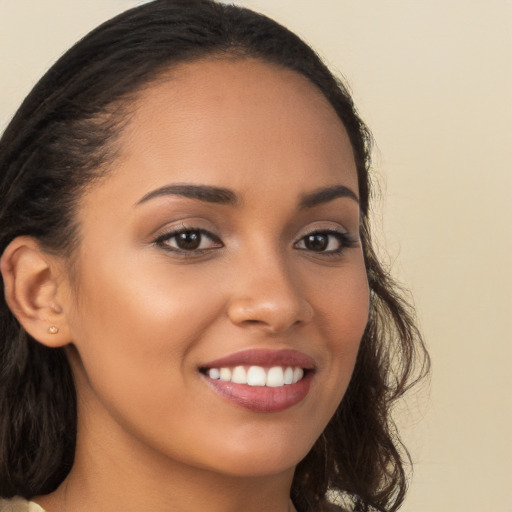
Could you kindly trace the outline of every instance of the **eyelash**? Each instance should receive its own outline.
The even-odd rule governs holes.
[[[317,229],[303,235],[300,240],[294,244],[297,249],[314,253],[326,257],[333,257],[338,256],[346,250],[357,246],[357,242],[349,233],[340,231],[333,229]],[[317,236],[322,236],[330,238],[335,238],[338,244],[338,248],[325,251],[325,250],[316,251],[305,247],[298,247],[299,244],[302,243],[310,237],[314,237]],[[331,242],[329,239],[327,242],[329,247]]]
[[[184,257],[191,257],[200,255],[214,249],[219,249],[225,247],[221,240],[210,232],[201,228],[189,227],[182,226],[178,228],[165,233],[156,238],[154,243],[168,251]],[[334,257],[339,255],[346,249],[352,248],[357,245],[357,241],[348,233],[338,231],[334,229],[316,229],[302,236],[294,245],[296,249],[327,257]],[[308,237],[317,237],[319,236],[327,237],[327,249],[332,242],[331,238],[335,238],[338,245],[337,249],[323,250],[316,250],[305,247],[299,247],[300,243],[305,244]],[[198,236],[197,240],[199,247],[187,249],[178,247],[176,241],[180,235],[193,235]],[[204,238],[208,238],[214,247],[200,248]],[[173,247],[169,242],[174,239],[176,246]]]
[[[186,257],[202,254],[210,250],[225,247],[221,240],[210,232],[201,228],[180,226],[176,229],[172,230],[161,235],[154,241],[155,244],[167,250]],[[191,234],[198,235],[199,246],[203,243],[203,238],[209,239],[214,245],[214,247],[185,249],[178,247],[174,247],[170,245],[170,241],[181,235],[193,235]]]

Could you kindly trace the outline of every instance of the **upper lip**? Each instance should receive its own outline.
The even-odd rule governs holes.
[[[263,366],[264,367],[282,366],[299,367],[305,369],[312,370],[316,367],[313,358],[301,352],[290,349],[275,350],[261,349],[251,349],[234,353],[229,355],[201,365],[202,369],[229,367],[233,367],[245,365]]]

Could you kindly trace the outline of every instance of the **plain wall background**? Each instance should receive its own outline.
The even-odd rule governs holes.
[[[377,206],[376,221],[394,270],[413,292],[420,321],[434,362],[430,391],[424,387],[413,393],[400,413],[399,423],[417,464],[410,494],[403,511],[410,512],[512,512],[512,338],[509,327],[512,310],[512,174],[509,163],[512,134],[512,0],[238,0],[240,4],[265,12],[304,37],[349,83],[362,116],[370,126],[376,139],[375,168],[382,178],[384,199]],[[37,79],[73,42],[106,18],[141,2],[129,0],[0,0],[0,132]]]

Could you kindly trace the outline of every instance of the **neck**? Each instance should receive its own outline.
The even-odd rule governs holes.
[[[183,471],[178,476],[173,472],[166,481],[165,485],[153,478],[148,478],[145,471],[141,471],[137,479],[126,478],[126,474],[115,476],[109,471],[103,471],[93,476],[89,475],[84,477],[82,472],[77,469],[72,471],[68,477],[56,491],[48,495],[38,497],[34,500],[49,512],[88,512],[93,509],[97,512],[113,512],[119,510],[126,512],[138,512],[142,510],[153,510],[161,512],[195,512],[199,510],[207,510],[211,512],[262,512],[296,512],[289,497],[289,484],[282,475],[264,479],[218,478],[199,478],[196,471],[192,477],[189,472]]]

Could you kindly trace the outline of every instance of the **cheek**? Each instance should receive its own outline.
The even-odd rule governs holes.
[[[350,272],[341,273],[339,278],[326,281],[324,290],[319,290],[317,299],[318,325],[329,352],[327,362],[329,378],[328,382],[329,392],[325,395],[331,397],[332,414],[341,401],[351,378],[362,337],[368,321],[369,309],[369,286],[362,256],[360,262],[353,266]]]
[[[112,264],[105,258],[97,258],[98,265],[91,265],[82,272],[80,289],[79,306],[76,310],[78,322],[83,330],[82,337],[86,339],[102,338],[111,339],[113,344],[118,342],[125,346],[131,339],[138,340],[137,346],[144,349],[169,347],[169,341],[174,340],[173,347],[179,349],[181,339],[184,345],[188,337],[193,338],[195,330],[200,330],[210,314],[218,308],[217,297],[209,290],[215,290],[215,286],[209,286],[207,272],[201,273],[196,270],[193,277],[187,270],[168,268],[163,264],[155,265],[153,261],[138,261],[136,257],[124,265],[119,265],[123,258],[113,258]]]
[[[316,309],[320,318],[318,323],[323,329],[325,338],[329,340],[337,350],[345,350],[352,352],[357,349],[368,320],[369,310],[369,285],[362,255],[361,255],[335,275],[322,280],[323,286],[317,286],[313,296],[315,297]]]
[[[160,393],[169,396],[190,375],[187,356],[222,307],[222,300],[212,292],[205,294],[205,289],[216,289],[208,286],[208,275],[192,277],[185,270],[178,272],[165,271],[165,265],[158,266],[134,261],[125,265],[109,264],[107,259],[97,259],[98,264],[84,268],[81,277],[79,305],[72,316],[71,323],[74,341],[91,386],[101,386],[112,401],[116,393],[130,402],[142,404],[148,409]]]

